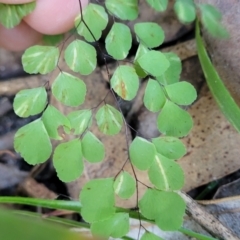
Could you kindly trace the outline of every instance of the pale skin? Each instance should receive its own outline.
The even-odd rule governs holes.
[[[41,42],[42,34],[54,35],[64,33],[71,29],[74,25],[74,20],[76,16],[80,13],[79,0],[36,0],[36,7],[34,11],[29,15],[25,17],[19,25],[12,29],[5,29],[0,23],[0,47],[13,51],[21,51],[27,48],[32,45],[37,44]],[[0,0],[0,3],[13,4],[20,4],[32,2],[32,0]],[[80,0],[83,8],[87,5],[88,1],[89,0]]]

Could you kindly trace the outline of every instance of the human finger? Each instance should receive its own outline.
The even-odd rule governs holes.
[[[0,41],[0,46],[6,49],[13,51],[20,51],[25,49],[32,45],[36,44],[41,40],[42,36],[43,35],[33,29],[24,22],[21,22],[19,25],[14,28],[10,29],[7,29],[0,24],[0,36],[1,34]]]
[[[79,0],[36,0],[36,7],[34,11],[30,14],[24,18],[24,21],[28,23],[31,27],[37,31],[42,33],[51,35],[63,33],[71,29],[74,25],[74,20],[76,16],[80,13]],[[83,8],[87,5],[88,1],[89,0],[80,0]]]
[[[26,3],[33,2],[33,0],[0,0],[0,3],[11,4],[21,4]]]

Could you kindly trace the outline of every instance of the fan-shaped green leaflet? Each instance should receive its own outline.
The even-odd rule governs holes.
[[[138,62],[138,60],[141,56],[150,51],[147,47],[140,43],[138,47],[137,52],[134,59],[134,67],[136,72],[140,78],[143,78],[147,76],[147,74],[141,67]]]
[[[89,44],[83,41],[79,40],[76,40],[71,43],[68,46],[65,51],[65,53],[64,57],[68,66],[75,72],[78,72],[83,75],[88,75],[92,73],[96,67],[97,62],[97,58],[96,56],[97,54],[95,48]]]
[[[163,53],[165,57],[166,57],[170,64],[169,68],[160,76],[157,76],[156,78],[161,84],[166,85],[175,83],[179,82],[180,76],[182,69],[182,65],[181,60],[175,53],[169,52],[167,53]]]
[[[156,77],[161,75],[169,68],[170,64],[166,57],[165,57],[163,53],[162,53],[158,51],[152,50],[144,54],[140,57],[138,58],[138,62],[142,69],[151,75]]]
[[[106,0],[105,3],[106,7],[110,14],[111,14],[122,20],[133,20],[137,18],[138,14],[138,1],[136,0],[120,1],[122,0]]]
[[[113,178],[107,178],[103,179],[94,179],[87,182],[84,186],[80,193],[80,202],[82,203],[82,207],[81,214],[83,218],[86,222],[92,223],[97,222],[104,220],[106,220],[113,216],[115,212],[115,206],[114,208],[115,201],[114,197]]]
[[[23,117],[27,117],[41,113],[44,109],[47,103],[47,93],[44,87],[38,87],[40,88],[24,89],[22,90],[17,93],[14,99],[13,106],[14,111],[18,116]]]
[[[123,123],[122,114],[116,109],[110,105],[107,104],[103,106],[97,111],[95,118],[96,116],[97,124],[98,126],[100,131],[107,135],[114,135],[120,132]]]
[[[159,153],[167,158],[175,160],[180,158],[186,154],[186,148],[184,144],[178,138],[169,136],[166,136],[162,137],[152,138],[152,143],[154,144],[157,151]]]
[[[179,165],[179,164],[172,160],[168,159],[160,154],[156,154],[153,162],[148,171],[148,175],[151,182],[157,189],[169,191],[170,190],[179,190],[183,187],[184,183],[184,174],[182,169]]]
[[[164,105],[166,100],[165,94],[162,88],[159,83],[155,80],[151,79],[149,79],[145,90],[143,101],[145,106],[149,111],[156,112],[160,111]]]
[[[76,180],[82,173],[84,168],[83,164],[81,143],[79,139],[75,139],[64,143],[60,143],[56,148],[53,155],[53,164],[56,170],[58,176],[61,181],[66,182],[70,182]]]
[[[78,16],[75,21],[75,26],[77,29],[78,34],[84,37],[86,41],[90,42],[94,42],[96,38],[98,41],[102,34],[102,31],[106,28],[108,21],[108,16],[104,8],[101,6],[97,4],[90,3],[87,7],[83,9],[83,16],[82,16],[86,24],[87,25],[85,25],[83,21],[81,21],[81,16]]]
[[[194,21],[196,17],[196,11],[195,6],[193,0],[176,0],[176,1],[174,5],[174,9],[177,15],[179,20],[184,23],[190,23]]]
[[[45,162],[50,156],[52,151],[52,147],[48,134],[44,125],[41,119],[38,119],[20,128],[16,133],[14,137],[14,147],[17,153],[18,152],[24,158],[26,162],[32,165],[33,165]]]
[[[164,39],[164,32],[160,26],[156,23],[152,22],[146,22],[142,23],[136,23],[134,26],[134,30],[137,36],[139,42],[140,42],[150,48],[154,48],[157,47],[163,43]]]
[[[44,112],[42,116],[42,120],[50,138],[58,140],[62,140],[62,136],[59,135],[58,130],[59,127],[62,126],[69,130],[71,129],[71,126],[69,121],[66,116],[65,116],[57,109],[53,106],[52,105],[48,105],[47,109]]]
[[[193,126],[193,121],[191,115],[186,111],[182,109],[171,101],[167,100],[164,106],[157,119],[157,126],[160,132],[164,134],[169,136],[180,137],[186,136],[190,131]]]
[[[185,212],[186,205],[184,201],[177,193],[173,192],[169,192],[161,191],[154,189],[147,189],[144,195],[139,202],[139,208],[142,215],[147,218],[151,220],[155,220],[156,225],[161,229],[165,231],[173,231],[178,230],[181,226],[183,221],[183,217]]]
[[[195,88],[189,83],[185,81],[180,81],[182,82],[179,82],[165,86],[165,89],[170,100],[175,103],[179,105],[188,105],[192,104],[195,99],[196,101],[197,95]]]
[[[147,0],[147,2],[151,7],[157,11],[161,12],[166,10],[167,9],[168,1],[169,0]]]
[[[88,161],[92,163],[100,162],[104,159],[105,153],[105,149],[103,144],[92,132],[88,131],[84,136],[82,140],[82,150],[84,158]]]
[[[106,49],[109,55],[111,55],[114,59],[118,60],[122,60],[126,58],[128,54],[132,44],[132,38],[131,34],[130,29],[127,25],[120,23],[115,22],[112,26],[112,27],[107,36],[105,40],[105,43]]]
[[[68,114],[67,117],[69,120],[71,124],[71,128],[74,129],[74,134],[77,135],[81,134],[85,131],[91,126],[92,122],[92,111],[89,109],[82,109],[84,110],[80,110],[74,111]]]
[[[200,8],[201,14],[201,21],[204,27],[212,36],[217,37],[225,38],[229,37],[229,33],[228,32],[220,22],[222,17],[220,12],[213,6],[209,4],[199,4],[198,7]]]
[[[156,235],[150,232],[145,232],[142,236],[140,240],[163,240],[163,239]]]
[[[8,4],[0,3],[0,23],[6,28],[12,28],[16,26],[21,22],[22,18],[29,14],[30,13],[35,9],[36,3],[35,1],[33,2],[21,4]]]
[[[52,92],[56,99],[67,106],[71,106],[73,107],[81,105],[85,100],[86,90],[86,84],[81,79],[74,76],[66,72],[60,72],[56,79],[55,80],[52,85]]]
[[[129,198],[135,193],[136,189],[136,182],[135,180],[128,172],[124,171],[119,174],[114,183],[114,188],[115,192],[119,197],[123,199],[127,199]]]
[[[98,237],[107,237],[120,238],[126,235],[129,231],[129,214],[127,213],[115,213],[114,215],[107,219],[102,221],[95,222],[91,224],[91,232],[92,234],[97,236]]]
[[[154,160],[155,155],[156,151],[154,145],[150,142],[145,139],[140,137],[136,137],[130,145],[129,150],[129,154],[132,164],[140,170],[147,170],[151,165]]]
[[[52,71],[56,68],[59,57],[59,50],[57,47],[51,46],[42,46],[36,45],[27,49],[22,56],[22,62],[25,73],[26,72],[30,74],[38,74],[36,73],[45,74],[49,73]]]
[[[139,86],[139,79],[133,67],[129,66],[121,65],[123,66],[119,66],[115,71],[110,81],[111,86],[118,95],[125,100],[131,100],[136,96]]]

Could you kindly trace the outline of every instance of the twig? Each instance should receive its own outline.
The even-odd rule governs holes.
[[[206,200],[198,200],[197,202],[200,204],[205,205],[218,204],[227,202],[232,201],[240,200],[240,196],[231,196],[229,197],[222,198],[218,199]]]
[[[185,201],[187,205],[187,214],[190,216],[204,228],[210,233],[214,236],[221,238],[219,239],[228,240],[239,240],[239,239],[232,231],[227,228],[216,218],[211,214],[206,211],[206,210],[190,197],[186,194],[183,192],[178,192]]]

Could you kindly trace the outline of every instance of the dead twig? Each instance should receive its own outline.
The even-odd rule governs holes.
[[[200,200],[196,201],[200,204],[205,205],[217,204],[226,202],[240,200],[240,196],[230,196],[232,197],[227,197],[218,199],[206,200]]]
[[[239,238],[227,228],[216,218],[211,214],[208,212],[201,206],[184,192],[178,192],[185,201],[187,205],[187,214],[190,216],[198,223],[210,233],[214,236],[224,240],[239,240]]]
[[[57,194],[50,190],[44,185],[40,183],[36,182],[37,181],[30,177],[29,177],[20,185],[19,189],[24,192],[27,196],[35,198],[48,199],[55,199],[57,198]]]

